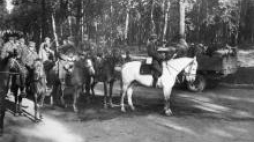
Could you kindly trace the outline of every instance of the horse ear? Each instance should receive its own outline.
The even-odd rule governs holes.
[[[196,60],[196,56],[194,56],[194,60]]]

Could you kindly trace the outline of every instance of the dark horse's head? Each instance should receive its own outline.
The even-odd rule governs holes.
[[[89,75],[95,75],[95,71],[94,66],[92,60],[93,59],[87,58],[83,61],[86,61],[84,62],[85,64],[85,68],[87,68]]]
[[[32,69],[32,80],[35,81],[39,81],[41,79],[46,77],[45,75],[44,66],[42,60],[38,59],[36,59],[33,64]]]
[[[19,69],[18,68],[18,63],[16,57],[16,55],[12,53],[8,53],[10,54],[6,54],[6,57],[2,57],[1,62],[1,66],[8,67],[8,69],[15,70]]]
[[[114,49],[113,49],[111,53],[108,58],[108,59],[110,62],[112,66],[113,67],[117,66],[117,65],[122,63],[123,61],[123,60],[120,50]]]

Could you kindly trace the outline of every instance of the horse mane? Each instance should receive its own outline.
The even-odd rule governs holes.
[[[172,60],[166,61],[167,64],[171,64],[169,65],[172,66],[176,68],[183,63],[186,63],[186,66],[190,64],[194,59],[189,57],[183,57],[181,58],[174,59]]]

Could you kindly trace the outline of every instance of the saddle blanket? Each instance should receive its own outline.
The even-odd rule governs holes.
[[[151,64],[147,64],[147,62],[148,61],[144,60],[141,62],[140,73],[142,75],[152,75],[153,74],[152,65]]]

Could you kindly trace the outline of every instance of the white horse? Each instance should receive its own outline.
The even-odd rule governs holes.
[[[159,78],[157,83],[157,87],[162,88],[163,90],[165,101],[165,105],[164,110],[166,115],[171,115],[172,113],[169,101],[172,89],[175,83],[177,75],[183,70],[186,76],[186,80],[189,82],[194,82],[196,78],[196,74],[198,65],[196,58],[197,57],[191,58],[183,57],[185,58],[181,58],[165,61],[162,63],[163,71],[161,77]],[[127,94],[128,99],[128,103],[131,109],[135,111],[135,108],[132,101],[133,88],[135,84],[134,82],[138,82],[140,84],[145,86],[152,87],[153,82],[153,78],[152,75],[141,75],[140,72],[141,62],[139,61],[132,61],[134,62],[129,62],[123,65],[121,72],[121,110],[122,112],[126,112],[124,101],[126,94]]]

